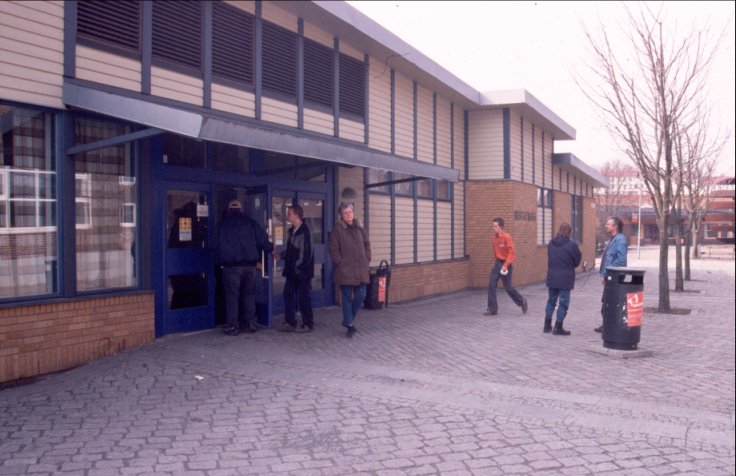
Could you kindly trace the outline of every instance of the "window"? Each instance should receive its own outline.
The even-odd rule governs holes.
[[[0,299],[57,293],[57,236],[56,165],[53,153],[53,138],[52,115],[43,112],[0,104],[0,263]]]
[[[220,1],[213,3],[213,19],[212,60],[213,76],[252,86],[254,82],[254,47],[255,17],[249,13]]]
[[[345,113],[354,115],[363,118],[365,105],[365,67],[364,63],[344,54],[339,54],[339,109],[341,114]]]
[[[551,189],[539,188],[537,190],[537,245],[545,245],[553,236],[552,219],[552,202],[553,194]]]
[[[423,179],[425,180],[420,180],[416,182],[417,192],[417,198],[433,198],[433,181],[430,179]]]
[[[450,182],[446,181],[437,181],[436,184],[436,198],[439,200],[447,201],[451,200],[451,191]]]
[[[130,142],[79,154],[74,157],[76,185],[75,190],[76,214],[76,242],[77,290],[90,291],[132,286],[136,285],[134,246],[136,230],[137,187],[136,183],[133,150]],[[77,118],[75,125],[76,141],[80,144],[95,142],[131,132],[128,126],[119,122],[90,118]]]
[[[571,206],[571,216],[572,234],[572,238],[581,243],[583,239],[583,200],[582,196],[574,196],[570,197],[572,201]]]
[[[140,23],[142,2],[131,0],[104,1],[100,0],[82,0],[77,3],[78,7],[77,20],[77,30],[80,42],[85,43],[91,43],[93,47],[101,45],[132,50],[139,53],[140,45]]]
[[[390,172],[382,170],[374,169],[368,169],[368,184],[374,184],[386,182],[390,181]],[[389,185],[380,185],[382,186],[368,188],[370,193],[382,193],[389,194],[390,190]]]
[[[191,0],[168,1],[160,0],[153,0],[153,9],[152,53],[154,61],[177,65],[200,70],[202,62],[202,40],[203,2]]]
[[[163,155],[162,159],[165,164],[179,166],[197,168],[205,168],[205,144],[203,141],[172,134],[163,134]]]
[[[392,180],[400,182],[394,184],[394,190],[396,195],[403,196],[414,196],[414,181],[411,175],[407,174],[403,174],[394,172],[392,175]]]
[[[333,103],[334,79],[334,62],[333,58],[334,54],[333,50],[309,39],[304,39],[304,99],[323,106],[332,107]]]
[[[295,99],[296,93],[297,56],[296,51],[297,37],[295,33],[268,22],[264,21],[262,31],[262,78],[264,92],[279,93]]]

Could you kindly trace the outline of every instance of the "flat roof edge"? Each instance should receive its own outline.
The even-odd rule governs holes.
[[[595,182],[593,185],[599,187],[607,187],[609,183],[608,178],[581,160],[571,153],[553,153],[552,165],[566,165],[571,167]]]
[[[528,91],[524,89],[489,91],[481,93],[480,102],[481,106],[501,107],[516,106],[525,106],[531,109],[537,114],[547,121],[563,135],[556,140],[575,140],[576,136],[576,130],[541,101]]]

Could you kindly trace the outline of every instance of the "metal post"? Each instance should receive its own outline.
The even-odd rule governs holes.
[[[642,189],[642,179],[641,172],[638,176],[639,181],[638,186],[639,191],[638,212],[638,217],[637,240],[637,258],[640,259],[641,255],[641,241],[642,231],[641,233],[642,227],[641,211]]]

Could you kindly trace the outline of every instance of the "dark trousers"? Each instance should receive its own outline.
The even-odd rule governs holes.
[[[285,321],[296,326],[296,315],[297,302],[302,318],[303,324],[308,327],[313,327],[314,324],[311,297],[311,288],[312,290],[311,280],[303,280],[287,277],[284,287],[283,294],[285,310]]]
[[[502,260],[497,260],[491,270],[488,287],[488,310],[494,313],[498,312],[498,307],[496,290],[499,279],[503,282],[504,288],[516,305],[521,307],[523,303],[523,298],[519,292],[511,286],[512,278],[512,273],[513,265],[508,265],[508,275],[501,275],[500,271],[504,263]]]
[[[227,324],[234,327],[238,327],[241,316],[244,323],[254,322],[255,316],[255,278],[256,268],[253,266],[231,266],[222,268],[222,276],[225,299]]]

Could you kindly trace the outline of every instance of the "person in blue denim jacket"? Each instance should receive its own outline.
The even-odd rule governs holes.
[[[623,223],[621,219],[617,217],[609,217],[604,226],[607,232],[611,237],[604,251],[601,262],[599,273],[603,279],[601,283],[605,285],[606,268],[610,267],[627,267],[627,262],[628,242],[623,233]],[[595,332],[602,332],[603,325],[594,329]],[[606,297],[602,296],[602,301]]]

